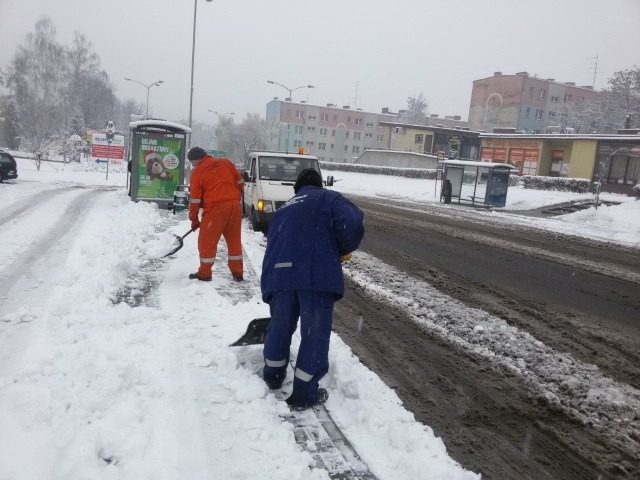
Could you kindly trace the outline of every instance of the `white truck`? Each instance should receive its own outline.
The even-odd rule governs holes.
[[[243,174],[245,184],[242,199],[242,209],[243,215],[249,218],[255,231],[266,231],[275,211],[294,195],[293,187],[298,176],[303,169],[312,168],[316,170],[322,175],[317,157],[303,154],[282,153],[274,152],[251,152],[248,157]],[[327,186],[333,186],[333,177],[329,176],[322,182]]]

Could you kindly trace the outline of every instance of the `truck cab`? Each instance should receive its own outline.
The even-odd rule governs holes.
[[[245,184],[242,199],[242,209],[243,215],[249,218],[255,231],[266,231],[277,209],[294,195],[293,187],[299,174],[305,169],[312,168],[318,171],[322,175],[317,157],[300,153],[296,154],[272,152],[253,152],[248,155],[243,174]],[[333,177],[329,176],[323,183],[327,186],[333,186]]]

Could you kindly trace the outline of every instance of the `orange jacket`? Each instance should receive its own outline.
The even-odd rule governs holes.
[[[198,212],[200,208],[206,208],[215,204],[228,201],[240,201],[242,191],[244,184],[243,178],[230,160],[226,158],[214,158],[207,155],[194,170],[191,176],[190,183],[190,195],[189,216],[190,220],[198,219]]]

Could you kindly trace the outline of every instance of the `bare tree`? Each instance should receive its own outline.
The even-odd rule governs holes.
[[[238,164],[243,163],[248,152],[255,150],[264,150],[267,148],[265,140],[266,130],[266,121],[258,114],[247,114],[240,124],[233,123],[229,124],[225,124],[225,128],[220,133],[218,140],[219,148],[228,152],[233,161]]]
[[[407,110],[403,111],[400,117],[400,122],[417,125],[426,125],[427,121],[428,103],[423,94],[421,92],[419,95],[415,95],[407,97]]]
[[[608,81],[608,88],[603,91],[603,103],[602,110],[603,124],[607,125],[610,131],[614,131],[619,128],[631,128],[640,126],[640,68],[634,65],[634,68],[616,72]]]
[[[35,32],[27,35],[25,45],[19,47],[8,69],[6,82],[15,99],[17,116],[20,120],[18,131],[27,148],[34,154],[43,152],[50,147],[57,132],[60,119],[60,110],[57,105],[61,96],[64,71],[64,49],[55,39],[56,31],[54,25],[48,17],[44,17],[36,23]]]

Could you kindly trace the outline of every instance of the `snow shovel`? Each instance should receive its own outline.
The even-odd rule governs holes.
[[[263,344],[268,326],[270,321],[270,317],[263,318],[258,318],[251,321],[248,326],[245,333],[236,341],[229,346],[243,346],[259,344]]]
[[[177,247],[176,247],[168,253],[161,258],[163,258],[174,254],[178,251],[183,247],[183,239],[195,230],[190,230],[182,236],[181,237],[175,234],[173,234],[177,239],[178,243]]]

